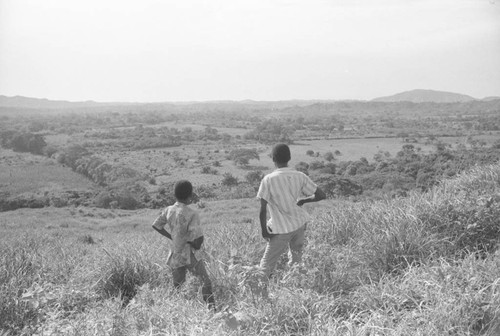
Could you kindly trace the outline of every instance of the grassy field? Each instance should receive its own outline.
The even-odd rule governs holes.
[[[165,264],[168,246],[167,240],[150,229],[150,224],[157,214],[157,210],[130,211],[79,207],[26,209],[0,213],[0,335],[485,335],[492,336],[500,334],[500,254],[497,249],[500,236],[500,167],[496,165],[476,169],[447,182],[425,194],[413,193],[408,198],[367,202],[327,201],[307,208],[313,219],[308,228],[303,265],[289,269],[282,263],[269,285],[269,294],[261,290],[255,265],[260,261],[265,244],[258,230],[258,201],[250,199],[205,202],[197,209],[203,219],[206,241],[203,251],[214,286],[219,312],[213,315],[202,303],[197,280],[190,277],[180,292],[172,289],[169,269]],[[122,299],[125,295],[131,300],[124,306]]]
[[[18,153],[0,148],[0,191],[7,195],[14,196],[24,193],[32,193],[59,192],[65,190],[90,190],[95,188],[94,184],[86,178],[66,167],[61,166],[54,161],[43,156],[38,156],[27,153]]]

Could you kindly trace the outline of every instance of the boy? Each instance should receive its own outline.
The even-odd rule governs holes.
[[[265,176],[261,182],[257,195],[261,204],[259,217],[263,236],[268,242],[263,256],[260,263],[260,267],[267,277],[270,277],[280,256],[289,248],[291,256],[289,260],[289,265],[301,262],[306,223],[309,219],[309,215],[301,206],[306,203],[319,201],[326,198],[325,194],[306,174],[287,167],[291,157],[289,146],[285,144],[276,144],[272,151],[272,159],[277,169]],[[269,205],[270,218],[267,222],[267,209]],[[300,198],[307,195],[308,197]]]
[[[210,309],[215,309],[215,302],[212,290],[212,285],[202,260],[197,260],[193,252],[200,249],[204,239],[202,232],[198,213],[189,207],[195,197],[192,185],[188,180],[182,180],[175,183],[174,192],[177,202],[173,205],[167,207],[154,222],[152,226],[155,230],[164,236],[172,240],[172,248],[166,263],[172,268],[173,283],[175,288],[179,288],[185,280],[187,270],[199,277],[202,282],[202,290],[203,300],[208,304]]]

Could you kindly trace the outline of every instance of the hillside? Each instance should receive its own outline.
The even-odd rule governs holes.
[[[476,99],[467,95],[441,91],[428,90],[416,89],[417,90],[408,91],[396,94],[391,96],[381,97],[373,99],[372,101],[377,102],[402,102],[404,101],[416,103],[430,102],[439,103],[446,103],[467,102],[472,101]]]
[[[0,263],[5,268],[0,280],[0,329],[10,335],[92,335],[99,334],[122,335],[383,335],[451,335],[498,335],[500,331],[500,266],[498,219],[500,215],[500,165],[492,165],[474,169],[436,187],[429,193],[415,193],[406,198],[375,202],[329,201],[307,208],[313,218],[308,228],[302,266],[289,268],[282,264],[268,285],[269,293],[263,290],[256,265],[261,257],[265,245],[258,228],[258,201],[245,199],[210,202],[198,209],[203,220],[206,243],[202,251],[215,289],[220,312],[213,314],[201,302],[198,283],[191,277],[181,291],[172,290],[170,269],[164,264],[167,258],[166,239],[151,230],[150,225],[159,212],[152,210],[129,211],[91,208],[25,209],[0,213]],[[134,298],[128,304],[123,302],[125,293]]]

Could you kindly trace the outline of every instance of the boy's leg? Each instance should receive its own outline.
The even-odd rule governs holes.
[[[181,286],[184,283],[186,275],[186,266],[182,266],[182,267],[175,268],[172,270],[173,282],[174,287],[177,288]]]
[[[290,249],[290,253],[289,264],[290,266],[296,263],[300,263],[302,261],[302,257],[304,241],[306,226],[305,224],[304,226],[293,232],[292,238],[290,240],[289,245]]]
[[[212,288],[212,284],[207,272],[205,266],[204,262],[195,258],[194,254],[191,254],[191,264],[189,267],[189,269],[194,275],[199,277],[202,282],[202,296],[204,301],[208,304],[210,308],[215,308],[215,301]]]
[[[270,277],[278,261],[280,256],[286,251],[291,236],[290,232],[286,234],[277,234],[269,239],[263,256],[260,263],[260,267],[267,277]]]

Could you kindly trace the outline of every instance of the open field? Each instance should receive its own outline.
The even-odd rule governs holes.
[[[41,194],[53,192],[58,192],[70,190],[91,190],[97,188],[91,181],[68,168],[60,165],[54,160],[41,156],[37,156],[27,153],[17,153],[0,148],[0,192],[10,196],[14,196],[25,193],[36,193]]]

